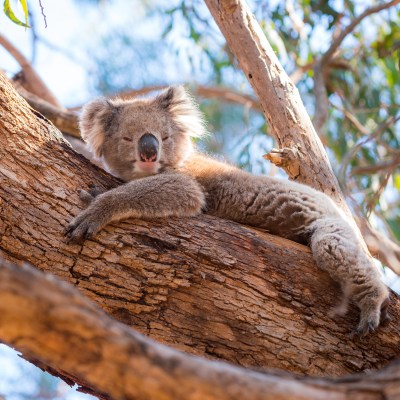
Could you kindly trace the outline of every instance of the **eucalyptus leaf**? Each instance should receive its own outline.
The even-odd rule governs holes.
[[[30,28],[30,25],[29,27],[28,22],[26,14],[25,15],[26,21],[25,23],[19,20],[15,15],[11,7],[10,2],[9,0],[5,0],[4,2],[3,9],[6,16],[13,22],[18,25],[28,28]],[[26,1],[20,1],[24,9],[24,7],[23,2],[26,4]],[[24,12],[25,14],[25,9]]]

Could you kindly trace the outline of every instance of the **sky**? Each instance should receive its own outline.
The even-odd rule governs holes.
[[[139,41],[141,37],[148,38],[158,34],[161,26],[147,25],[144,16],[145,10],[140,1],[127,2],[122,0],[115,0],[110,4],[106,3],[98,8],[89,6],[86,1],[61,0],[63,1],[42,1],[47,22],[47,29],[36,2],[31,2],[31,9],[34,14],[34,26],[38,36],[44,40],[38,41],[36,57],[34,67],[62,104],[68,107],[79,105],[93,97],[93,93],[89,89],[90,71],[92,62],[91,52],[98,44],[99,36],[105,36],[109,30],[130,27]],[[32,57],[32,31],[21,27],[11,22],[1,11],[0,16],[0,30],[30,61]],[[18,64],[4,49],[0,48],[0,57],[1,65],[9,76],[19,71]],[[189,66],[186,66],[183,77],[180,70],[181,79],[190,78]],[[176,79],[178,77],[165,70],[165,79]],[[46,42],[52,43],[52,47],[46,46]],[[21,10],[18,15],[23,19]]]

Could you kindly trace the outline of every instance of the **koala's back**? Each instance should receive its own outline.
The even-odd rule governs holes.
[[[241,223],[265,229],[274,234],[302,243],[307,243],[312,223],[323,216],[339,216],[339,211],[330,198],[322,193],[303,185],[288,181],[262,176],[253,176],[237,168],[197,153],[194,153],[186,162],[182,170],[192,176],[204,189],[206,196],[206,213]]]

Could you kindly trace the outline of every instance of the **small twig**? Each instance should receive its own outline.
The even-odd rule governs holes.
[[[380,136],[389,126],[397,122],[400,118],[400,116],[396,117],[391,116],[384,122],[377,126],[377,127],[374,131],[369,133],[367,137],[363,138],[359,143],[352,147],[342,160],[342,164],[339,171],[339,178],[341,182],[345,182],[345,177],[347,168],[352,159],[359,149],[366,144],[375,138]]]
[[[355,167],[351,171],[353,175],[367,174],[371,174],[376,173],[382,171],[389,170],[393,168],[397,168],[400,164],[400,154],[398,154],[391,160],[373,165],[371,165]]]
[[[44,12],[44,8],[42,4],[41,0],[37,0],[39,1],[39,4],[41,9],[41,13],[43,17],[45,25],[45,28],[47,28],[47,20],[46,16]]]
[[[346,118],[353,124],[355,128],[363,134],[365,135],[369,135],[371,134],[370,130],[363,125],[361,123],[355,115],[351,112],[343,107],[338,106],[332,103],[330,103],[331,105],[339,111],[342,112],[345,117]]]
[[[396,167],[396,166],[388,170],[386,170],[383,176],[380,180],[380,184],[378,189],[376,190],[371,198],[367,200],[366,209],[366,213],[367,217],[369,217],[379,200],[388,183],[388,182]]]

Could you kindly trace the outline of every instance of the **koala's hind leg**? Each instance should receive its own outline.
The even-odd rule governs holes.
[[[376,329],[385,316],[388,303],[388,289],[380,279],[380,275],[372,260],[363,250],[354,232],[348,223],[338,217],[326,217],[315,222],[312,226],[312,233],[310,239],[310,243],[314,258],[320,268],[327,271],[333,279],[340,283],[343,291],[344,302],[351,301],[355,303],[360,310],[360,318],[356,333],[360,335],[364,335]]]

